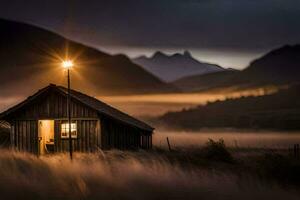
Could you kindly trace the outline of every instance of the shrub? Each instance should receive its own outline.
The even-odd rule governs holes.
[[[229,151],[227,149],[225,143],[223,139],[219,139],[219,141],[215,141],[211,139],[208,140],[208,141],[202,150],[203,150],[203,154],[206,159],[217,161],[228,162],[233,162],[233,158]]]

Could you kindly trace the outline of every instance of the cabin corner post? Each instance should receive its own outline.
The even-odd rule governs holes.
[[[102,148],[103,147],[102,142],[102,138],[101,123],[101,119],[99,118],[96,122],[96,140],[97,140],[96,142],[97,146],[97,150]]]
[[[152,149],[153,147],[153,139],[152,141],[153,134],[151,133],[149,137],[151,137],[149,139],[150,145],[149,143],[149,148]]]
[[[16,150],[16,144],[15,140],[16,136],[16,120],[12,120],[14,121],[9,121],[10,127],[10,149],[12,150]]]
[[[32,123],[33,139],[34,137],[33,142],[33,150],[34,154],[38,156],[39,150],[39,127],[38,120],[33,120]]]

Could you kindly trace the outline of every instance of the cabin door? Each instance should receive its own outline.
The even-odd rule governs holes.
[[[38,146],[38,151],[39,155],[43,155],[45,154],[54,152],[54,120],[39,120],[38,123],[39,124],[38,131],[38,141],[39,139]]]

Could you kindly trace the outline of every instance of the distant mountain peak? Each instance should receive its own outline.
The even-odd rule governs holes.
[[[163,57],[167,57],[167,55],[160,51],[156,51],[153,55],[152,57],[153,59]]]
[[[294,45],[285,45],[276,49],[273,50],[259,58],[256,59],[250,63],[250,65],[246,70],[259,67],[260,69],[269,67],[270,69],[274,70],[274,68],[283,68],[283,62],[285,66],[284,69],[289,62],[290,66],[295,66],[292,68],[297,68],[298,70],[298,64],[300,60],[300,47],[299,43]],[[266,62],[268,63],[263,63]]]
[[[184,57],[188,57],[191,58],[192,57],[191,53],[187,50],[185,50],[183,54]]]
[[[164,53],[160,51],[155,52],[152,57],[149,58],[141,56],[132,60],[140,65],[145,69],[158,77],[163,80],[169,82],[187,76],[193,75],[204,74],[220,71],[224,71],[225,69],[217,65],[198,61],[197,59],[193,58],[191,53],[186,50],[182,53],[176,53],[169,55]]]
[[[164,53],[161,51],[157,51],[152,55],[153,56],[149,58],[151,59],[160,58],[165,57],[163,58],[176,57],[180,57],[189,58],[187,59],[193,58],[191,53],[187,50],[185,50],[182,54],[180,53],[175,53],[171,55],[168,55]],[[140,58],[144,58],[146,56],[140,56]]]
[[[281,47],[278,49],[277,50],[283,50],[298,49],[299,51],[300,47],[300,44],[296,44],[292,45],[289,44],[285,45]],[[276,49],[274,50],[275,52],[276,50]]]
[[[299,52],[300,50],[300,45],[298,44],[294,45],[285,45],[275,49],[266,54],[265,56],[274,55],[283,54],[281,53]]]

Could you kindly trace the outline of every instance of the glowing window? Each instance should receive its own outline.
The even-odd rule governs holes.
[[[61,126],[61,138],[69,138],[69,123],[62,123]],[[75,123],[71,123],[71,137],[73,138],[77,138],[77,124]]]

